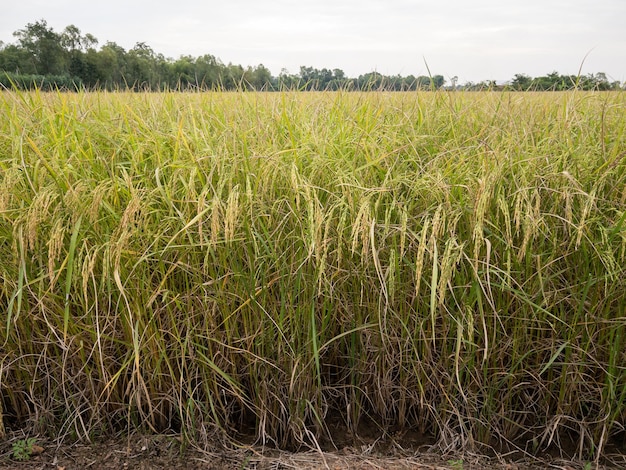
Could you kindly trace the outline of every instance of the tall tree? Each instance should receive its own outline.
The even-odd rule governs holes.
[[[445,83],[445,78],[441,75],[433,75],[431,84],[434,89],[438,89],[442,87]]]
[[[257,67],[251,70],[251,83],[250,83],[255,90],[263,90],[265,91],[273,89],[273,78],[269,69],[266,68],[263,64],[259,64]]]
[[[35,73],[45,75],[59,75],[64,73],[67,60],[66,51],[63,46],[61,36],[48,26],[46,21],[43,19],[37,22],[27,24],[24,29],[16,31],[14,35],[18,40],[19,46],[28,51],[32,58]]]
[[[97,58],[97,68],[103,82],[103,86],[108,89],[122,88],[126,87],[127,54],[124,48],[113,42],[108,42],[99,50]]]
[[[21,73],[26,74],[35,74],[35,66],[29,53],[24,49],[14,44],[9,44],[0,49],[0,70],[17,74]]]
[[[223,85],[220,81],[224,66],[216,57],[210,54],[206,54],[199,57],[195,60],[193,75],[193,83],[198,87],[211,89]]]
[[[517,73],[519,74],[515,74],[514,78],[511,83],[514,88],[519,91],[524,91],[530,88],[532,82],[532,78],[527,75]]]
[[[152,82],[155,77],[154,69],[155,67],[155,54],[152,48],[144,42],[139,42],[127,53],[128,66],[125,78],[128,84],[132,88],[143,89],[150,88],[157,84]]]

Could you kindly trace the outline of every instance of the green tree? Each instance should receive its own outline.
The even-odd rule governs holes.
[[[29,53],[24,49],[13,44],[9,44],[0,49],[0,70],[15,73],[33,74],[36,73],[35,66]]]
[[[514,78],[511,83],[512,87],[516,90],[520,91],[524,91],[529,89],[532,83],[532,78],[525,74],[515,74]]]
[[[155,75],[154,71],[155,67],[155,54],[152,48],[144,42],[139,42],[127,53],[127,70],[124,78],[131,89],[150,89],[157,84],[154,83]]]
[[[101,78],[103,87],[110,89],[122,88],[126,86],[125,79],[127,67],[127,53],[123,48],[114,42],[107,42],[100,50],[97,54],[96,63],[97,73]]]
[[[269,90],[273,89],[273,78],[269,69],[266,68],[263,64],[259,64],[256,68],[252,69],[251,72],[250,83],[255,90]]]
[[[288,73],[290,72],[286,68],[282,68],[277,80],[278,89],[283,90],[290,90],[299,88],[299,84],[300,78],[296,75]]]
[[[592,73],[590,76],[593,86],[593,88],[598,90],[605,91],[611,89],[611,85],[605,73],[603,72],[599,72],[594,75]]]
[[[176,61],[171,64],[171,70],[173,77],[173,83],[169,84],[174,88],[179,89],[183,89],[196,85],[195,74],[195,59],[191,56],[185,55],[179,57]]]
[[[431,86],[431,81],[430,77],[426,76],[418,76],[416,80],[416,85],[417,89],[429,89]]]
[[[445,78],[441,75],[434,75],[432,78],[432,86],[434,89],[438,89],[442,87],[445,83]]]
[[[551,91],[564,90],[570,88],[574,85],[569,77],[561,76],[557,71],[553,71],[545,76],[538,77],[532,80],[531,88],[541,91]]]
[[[196,85],[203,88],[214,89],[221,85],[220,82],[220,78],[224,73],[224,66],[216,57],[210,54],[206,54],[195,59],[194,79]]]
[[[68,25],[64,30],[60,37],[62,46],[68,51],[86,51],[91,48],[92,48],[98,44],[98,40],[92,35],[88,33],[83,36],[79,28],[73,25]]]
[[[384,85],[385,81],[385,77],[381,74],[375,71],[359,76],[357,82],[359,89],[364,90],[375,90],[382,89]]]
[[[301,81],[301,85],[307,90],[312,90],[317,89],[318,85],[318,71],[312,67],[308,66],[301,66],[300,69],[299,77]]]
[[[66,65],[67,61],[66,51],[62,44],[61,36],[48,26],[46,21],[43,19],[37,22],[27,24],[25,28],[12,34],[18,39],[19,46],[28,52],[31,58],[35,73],[43,75],[61,75],[67,73]]]
[[[225,67],[220,68],[220,74],[219,83],[221,87],[232,90],[241,88],[245,86],[244,80],[245,76],[245,72],[244,68],[240,65],[230,63]]]
[[[82,76],[79,76],[86,87],[93,88],[104,85],[105,80],[105,76],[100,66],[100,61],[99,52],[92,48],[89,48],[84,54],[82,58],[83,62]]]

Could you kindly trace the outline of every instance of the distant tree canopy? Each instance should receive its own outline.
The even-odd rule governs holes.
[[[288,89],[307,90],[380,90],[400,91],[440,89],[446,82],[442,75],[426,76],[387,76],[374,71],[355,78],[348,78],[342,70],[301,66],[298,73],[292,74],[283,69],[277,78],[262,64],[245,67],[231,63],[225,64],[210,53],[199,57],[184,55],[177,59],[167,58],[142,41],[127,51],[114,42],[107,42],[98,48],[99,40],[90,34],[83,34],[75,25],[69,25],[59,34],[42,19],[13,33],[17,43],[5,44],[0,41],[0,86],[6,87],[52,89],[163,90],[213,89],[276,90]],[[561,90],[574,87],[605,90],[619,88],[619,82],[610,83],[604,73],[582,77],[564,76],[554,72],[545,77],[533,78],[518,73],[508,87],[517,90]],[[501,89],[492,80],[457,87],[457,78],[453,76],[451,89]]]
[[[583,76],[569,75],[562,75],[555,71],[545,76],[532,78],[524,74],[516,74],[511,83],[511,88],[516,90],[559,91],[575,88],[586,90],[611,90],[620,88],[620,82],[610,82],[604,73],[591,74]]]
[[[164,90],[169,89],[243,89],[266,90],[290,89],[307,90],[369,89],[407,90],[438,88],[444,85],[444,77],[385,76],[376,72],[349,79],[341,69],[320,69],[302,66],[299,73],[291,74],[285,70],[276,78],[262,63],[254,67],[223,63],[217,58],[209,54],[198,57],[184,55],[175,60],[159,54],[144,42],[139,42],[131,49],[127,51],[114,42],[107,42],[98,49],[99,40],[90,34],[83,34],[75,25],[69,25],[60,33],[55,32],[43,19],[15,32],[16,44],[0,44],[0,83],[6,87],[55,89],[75,89],[79,88],[96,89]]]

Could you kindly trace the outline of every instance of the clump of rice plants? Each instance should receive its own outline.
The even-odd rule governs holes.
[[[433,435],[444,449],[508,442],[534,452],[568,437],[578,443],[581,456],[597,456],[626,426],[626,100],[623,93],[571,92],[554,94],[433,92],[403,93],[80,93],[4,92],[0,95],[0,262],[0,377],[4,422],[54,434],[88,439],[124,430],[178,430],[189,440],[200,445],[216,430],[236,438],[241,431],[252,431],[260,442],[285,447],[311,444],[329,434],[328,419],[339,419],[354,432],[366,418],[381,428],[416,428]]]

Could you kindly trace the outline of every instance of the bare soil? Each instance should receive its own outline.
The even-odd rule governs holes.
[[[553,455],[546,455],[540,458],[526,456],[500,455],[496,457],[482,456],[470,453],[444,455],[431,450],[431,446],[421,445],[422,437],[405,434],[384,440],[361,440],[360,444],[344,446],[333,451],[311,450],[290,453],[256,445],[226,446],[222,443],[216,442],[214,447],[207,450],[184,447],[178,435],[134,435],[93,444],[57,444],[51,440],[37,439],[33,454],[25,462],[14,459],[14,444],[24,440],[24,436],[16,432],[0,442],[0,469],[72,470],[77,469],[179,469],[188,470],[239,469],[243,470],[316,469],[353,469],[357,470],[374,469],[481,470],[533,470],[544,469],[581,470],[626,468],[626,456],[617,454],[600,465],[593,462],[575,461]]]

